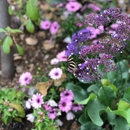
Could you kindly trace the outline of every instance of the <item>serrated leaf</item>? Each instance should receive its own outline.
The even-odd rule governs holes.
[[[92,122],[98,126],[102,126],[103,125],[103,121],[100,117],[100,112],[103,110],[105,110],[105,106],[101,104],[98,100],[99,99],[95,99],[91,102],[90,102],[86,108],[88,109],[86,109],[88,114],[88,115],[92,121]]]
[[[16,45],[17,49],[20,55],[23,55],[24,53],[24,48],[17,44]]]
[[[3,42],[3,43],[2,47],[5,54],[9,54],[10,52],[10,47],[13,43],[12,38],[9,36],[7,36]]]
[[[13,108],[19,112],[19,116],[21,117],[25,117],[25,112],[23,107],[19,104],[15,102],[11,103],[9,103],[9,106]]]
[[[35,29],[35,28],[32,21],[29,19],[26,24],[26,28],[28,32],[33,33]]]
[[[26,11],[29,18],[33,21],[37,21],[39,17],[39,14],[37,9],[34,4],[35,4],[34,1],[35,0],[29,0],[27,3],[26,7]]]

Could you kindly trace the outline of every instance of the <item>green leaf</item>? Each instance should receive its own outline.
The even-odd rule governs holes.
[[[34,33],[35,28],[32,21],[29,19],[26,24],[26,28],[28,32],[33,33]]]
[[[28,0],[26,7],[27,14],[29,18],[33,21],[37,21],[39,17],[39,14],[37,9],[34,4],[35,4],[34,1],[35,0]]]
[[[92,84],[92,85],[88,87],[87,91],[90,92],[95,92],[93,93],[98,94],[98,92],[101,86],[98,84]]]
[[[11,33],[15,33],[13,34],[18,33],[23,33],[23,31],[19,29],[13,29],[8,26],[7,28],[6,26],[6,31]]]
[[[129,78],[128,65],[128,61],[127,60],[123,60],[117,63],[117,73],[119,78],[122,79],[128,79]]]
[[[20,45],[16,44],[17,49],[20,55],[23,55],[24,53],[24,47],[23,49]]]
[[[118,110],[126,110],[130,108],[130,104],[128,102],[121,100],[120,100],[118,104]]]
[[[79,130],[104,130],[99,126],[97,126],[91,122],[87,122],[85,125],[81,125],[81,129]]]
[[[72,83],[67,83],[66,85],[66,89],[71,90],[73,91],[74,95],[74,99],[77,103],[78,102],[85,100],[87,98],[87,94],[84,89],[83,89],[79,86]]]
[[[13,108],[19,112],[19,116],[21,117],[25,117],[25,112],[23,107],[19,104],[15,102],[11,102],[13,103],[9,103],[9,106]]]
[[[86,115],[82,114],[79,119],[78,121],[83,125],[87,124],[88,120],[85,116]]]
[[[7,32],[2,28],[0,28],[0,32]]]
[[[9,54],[10,52],[10,47],[13,43],[12,38],[9,36],[8,36],[4,39],[2,47],[5,54]]]
[[[110,81],[106,79],[101,79],[101,82],[103,86],[107,86],[110,85]]]
[[[117,118],[113,121],[113,124],[115,124],[114,130],[130,130],[130,126],[129,125],[125,119],[120,117],[119,119],[119,117]]]
[[[12,7],[11,4],[8,8],[8,11],[11,16],[13,13]]]
[[[124,99],[128,102],[130,103],[130,88],[127,88],[124,94],[123,99]]]
[[[90,101],[91,101],[96,98],[96,95],[93,93],[91,93],[88,98],[82,101],[76,102],[79,104],[84,104],[84,105],[88,103]]]
[[[130,125],[130,109],[126,110],[116,110],[112,111],[108,106],[106,110],[107,111],[108,111],[114,114],[119,115],[125,118]]]
[[[102,126],[103,125],[103,121],[100,117],[100,112],[103,110],[105,110],[105,106],[98,101],[98,99],[95,99],[91,102],[90,102],[86,108],[87,108],[88,115],[94,124],[98,126]]]
[[[113,89],[112,89],[108,86],[100,88],[99,92],[98,93],[99,100],[105,105],[107,106],[111,106],[111,104],[114,100],[116,98],[116,94]]]

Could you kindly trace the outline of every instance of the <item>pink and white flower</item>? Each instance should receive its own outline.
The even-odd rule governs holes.
[[[32,107],[36,109],[41,108],[41,106],[44,102],[43,101],[43,95],[39,94],[41,93],[37,93],[33,95],[32,98],[31,103]]]
[[[75,12],[81,8],[81,4],[79,2],[75,1],[74,2],[70,2],[66,4],[66,8],[68,11]]]
[[[61,68],[53,68],[49,73],[50,78],[55,80],[61,78],[62,74],[63,73]]]
[[[20,85],[26,86],[26,85],[30,84],[30,83],[32,79],[32,74],[31,76],[30,72],[24,72],[26,73],[22,73],[20,76],[19,81]]]
[[[55,58],[51,59],[50,63],[51,65],[55,65],[59,63],[59,59]]]
[[[58,31],[60,27],[60,26],[57,21],[54,21],[51,26],[50,29],[50,33],[52,34],[56,34]]]

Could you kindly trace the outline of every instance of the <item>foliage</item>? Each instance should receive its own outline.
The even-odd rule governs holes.
[[[5,89],[1,89],[0,92],[0,98],[1,96],[0,103],[0,110],[1,118],[2,120],[5,124],[10,123],[14,120],[21,122],[22,122],[22,118],[26,117],[25,116],[25,111],[23,107],[23,103],[24,99],[26,96],[26,94],[24,92],[20,91],[16,91],[16,89],[11,88],[7,88]]]

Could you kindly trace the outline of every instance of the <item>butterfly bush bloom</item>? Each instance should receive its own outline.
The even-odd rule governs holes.
[[[49,73],[49,75],[51,78],[55,80],[61,78],[62,74],[63,73],[61,68],[53,68]]]
[[[50,28],[51,24],[52,23],[48,20],[44,20],[46,21],[41,21],[40,26],[41,29],[48,30]]]
[[[57,21],[54,21],[51,26],[50,29],[50,33],[52,34],[56,34],[58,31],[60,27],[60,26]]]
[[[56,57],[57,57],[57,58],[60,62],[65,61],[67,61],[67,57],[65,53],[65,51],[61,51],[63,52],[59,52]]]
[[[67,113],[67,112],[71,110],[72,106],[72,101],[64,99],[65,100],[60,100],[59,105],[59,109],[62,111]]]
[[[66,8],[68,11],[75,12],[81,8],[81,4],[79,2],[75,1],[74,2],[70,2],[66,4]]]
[[[24,72],[26,73],[22,73],[20,76],[19,81],[20,85],[26,86],[26,85],[30,84],[31,80],[32,80],[32,76],[30,72]]]
[[[43,101],[43,95],[39,94],[41,93],[37,93],[33,95],[32,98],[31,103],[32,107],[34,107],[36,109],[41,108],[41,106],[44,102]]]
[[[64,92],[60,93],[61,100],[62,100],[66,99],[71,101],[72,99],[73,101],[74,96],[73,92],[70,90],[65,90]]]

